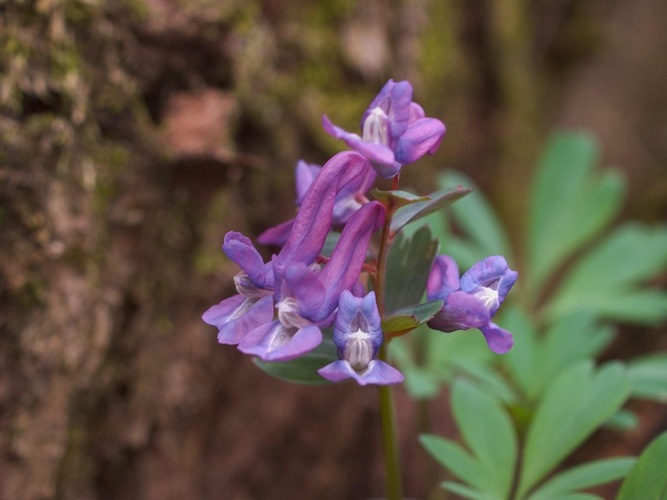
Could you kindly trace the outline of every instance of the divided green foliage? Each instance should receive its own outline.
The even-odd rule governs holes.
[[[667,432],[664,432],[651,443],[643,452],[623,483],[619,493],[618,500],[632,500],[645,499],[666,500],[667,494]]]
[[[578,490],[585,489],[617,480],[623,478],[637,461],[634,457],[618,457],[588,463],[577,466],[560,473],[545,483],[537,490],[529,496],[527,500],[551,500],[573,494]]]
[[[410,238],[405,238],[399,233],[389,253],[387,264],[385,300],[386,312],[391,313],[403,308],[419,304],[424,293],[428,276],[434,259],[439,247],[438,241],[433,238],[428,227],[423,226]]]
[[[632,386],[632,395],[662,403],[667,403],[667,352],[652,354],[632,360],[628,365],[628,372]]]
[[[527,433],[518,492],[519,497],[525,494],[547,474],[552,470],[593,432],[617,411],[624,404],[630,393],[630,382],[625,369],[621,363],[608,363],[596,371],[591,360],[585,360],[572,364],[555,378],[548,388],[538,406]]]
[[[507,498],[511,490],[518,450],[517,439],[511,419],[501,403],[495,398],[485,393],[469,382],[458,379],[453,385],[452,396],[452,407],[455,420],[469,451],[449,440],[435,436],[425,435],[419,437],[426,450],[469,486],[463,486],[472,494],[471,498]],[[452,490],[452,485],[449,483],[445,486]]]
[[[464,498],[509,498],[503,480],[516,482],[512,500],[583,499],[599,497],[579,491],[623,478],[635,462],[633,457],[612,458],[579,465],[548,478],[558,466],[600,426],[627,429],[636,425],[637,415],[621,407],[630,396],[667,403],[667,353],[653,354],[630,361],[627,366],[612,362],[595,369],[595,360],[614,338],[614,327],[603,321],[614,320],[638,323],[654,323],[667,318],[667,293],[651,287],[650,281],[667,269],[667,226],[625,223],[607,235],[600,235],[618,213],[624,190],[623,180],[614,172],[595,173],[598,150],[592,138],[580,133],[559,133],[551,141],[535,175],[524,249],[515,253],[527,257],[523,267],[513,260],[507,236],[486,198],[477,190],[448,209],[449,220],[435,213],[426,218],[443,244],[444,252],[454,258],[464,270],[487,255],[501,254],[521,272],[516,286],[496,323],[512,332],[516,343],[510,353],[499,357],[488,352],[478,331],[448,334],[420,328],[417,334],[393,343],[391,350],[405,375],[407,391],[415,398],[435,397],[444,384],[454,384],[452,402],[455,419],[467,449],[448,439],[422,435],[423,446],[461,482],[445,481],[442,487]],[[481,410],[478,395],[511,412],[511,433],[524,436],[521,465],[515,469],[485,475],[482,463],[489,464],[495,446],[513,447],[496,427],[494,410]],[[626,481],[624,498],[667,498],[666,457],[654,450],[642,474],[656,474],[651,486],[639,488],[650,479]],[[450,171],[441,178],[441,186],[475,186],[462,175]],[[511,300],[522,292],[522,305]],[[641,470],[639,462],[632,471]],[[483,423],[496,431],[483,428]]]
[[[615,231],[579,260],[565,279],[547,308],[547,314],[551,318],[582,310],[591,311],[608,318],[643,323],[653,323],[667,318],[667,292],[640,288],[643,282],[651,278],[657,271],[667,266],[667,225],[657,226],[652,228],[638,223],[627,223]]]
[[[553,136],[538,167],[532,190],[532,204],[529,214],[527,235],[528,243],[529,275],[525,277],[530,292],[537,291],[564,260],[608,225],[620,208],[624,190],[623,180],[616,172],[608,171],[596,175],[593,170],[600,156],[594,139],[586,134],[574,132],[561,132]]]

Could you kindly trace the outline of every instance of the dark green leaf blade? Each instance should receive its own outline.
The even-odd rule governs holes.
[[[403,332],[414,329],[430,320],[442,307],[444,301],[440,300],[436,300],[414,306],[401,309],[382,319],[382,330],[386,333],[399,332]]]
[[[388,314],[400,309],[420,302],[425,290],[427,279],[434,259],[439,247],[438,242],[432,238],[429,228],[424,226],[415,233],[412,238],[408,239],[398,235],[390,251],[387,263],[387,271],[385,293],[385,309]]]
[[[420,202],[425,202],[429,201],[429,196],[420,196],[401,190],[394,190],[386,191],[376,188],[369,192],[375,199],[384,203],[385,204],[391,204],[396,208],[402,207]]]
[[[394,216],[391,226],[391,231],[395,233],[408,224],[416,221],[431,214],[444,207],[462,198],[472,191],[459,185],[453,188],[449,188],[443,189],[429,195],[427,201],[422,201],[417,203],[413,203],[398,210]]]

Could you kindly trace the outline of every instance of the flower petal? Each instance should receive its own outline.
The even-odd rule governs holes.
[[[445,133],[445,126],[441,121],[433,118],[422,118],[410,124],[405,132],[397,141],[394,146],[396,161],[403,165],[410,164],[424,156],[426,153],[433,154],[437,149]]]
[[[260,288],[264,287],[266,283],[266,273],[264,261],[251,242],[247,237],[240,233],[231,231],[226,234],[224,238],[223,249],[227,256],[237,264],[248,276],[255,285]]]
[[[336,195],[349,184],[366,172],[368,161],[361,155],[354,152],[347,151],[338,154],[331,158],[322,168],[304,198],[289,236],[279,255],[280,259],[284,261],[296,261],[308,263],[313,262],[320,252],[330,229],[334,202]]]
[[[270,322],[273,315],[273,305],[272,296],[267,296],[258,300],[246,298],[240,295],[235,295],[211,307],[202,316],[203,321],[219,328],[218,341],[223,344],[238,344],[248,333],[264,323]]]
[[[461,289],[468,292],[472,292],[479,287],[485,287],[492,288],[498,292],[498,296],[499,304],[502,303],[507,294],[514,284],[518,276],[517,272],[510,269],[504,257],[500,256],[492,256],[484,259],[473,265],[469,270],[465,272],[461,278]]]
[[[497,326],[495,323],[491,322],[480,328],[485,338],[490,349],[497,354],[503,354],[508,352],[513,347],[514,341],[510,332]]]
[[[367,369],[362,372],[358,372],[354,371],[349,363],[343,360],[338,360],[318,370],[318,373],[324,378],[332,382],[339,382],[348,379],[353,379],[360,385],[365,385],[369,384],[376,385],[388,385],[401,383],[404,379],[402,373],[381,360],[372,360]]]
[[[440,255],[435,260],[428,278],[427,285],[427,296],[429,301],[436,300],[445,300],[450,293],[459,289],[459,272],[458,265],[452,257],[445,255]]]
[[[287,240],[294,224],[294,218],[276,226],[270,228],[261,233],[257,239],[260,244],[267,245],[271,245],[282,246]]]
[[[389,108],[387,112],[389,119],[390,127],[391,143],[393,144],[406,132],[410,119],[413,90],[411,84],[406,81],[402,81],[395,84],[391,91],[391,99],[389,103]]]
[[[318,315],[318,320],[328,316],[334,311],[338,304],[339,297],[343,290],[349,290],[356,284],[362,269],[365,259],[369,242],[373,232],[381,226],[384,220],[385,209],[381,203],[374,201],[365,205],[352,215],[345,227],[333,251],[329,261],[318,275],[320,282],[324,285],[326,292],[326,298]]]
[[[302,160],[298,160],[295,170],[295,176],[297,200],[297,204],[301,204],[302,201],[311,185],[321,169],[320,166],[313,164],[309,164]]]
[[[300,329],[292,328],[287,328],[278,321],[274,321],[257,328],[248,334],[239,345],[239,350],[247,354],[255,355],[266,361],[287,361],[303,355],[317,347],[322,342],[322,335],[320,329],[315,325],[310,325]]]
[[[345,290],[341,293],[338,305],[338,311],[334,328],[333,339],[338,349],[339,355],[342,358],[351,336],[356,335],[360,329],[366,335],[371,348],[368,352],[371,359],[375,357],[383,339],[380,315],[377,306],[375,292],[369,292],[365,297],[355,297],[351,291]]]
[[[326,291],[317,274],[310,269],[304,263],[297,263],[286,266],[282,274],[284,282],[288,289],[290,296],[294,297],[298,302],[301,315],[305,318],[315,321],[322,318],[318,317],[318,313],[325,299]],[[284,297],[284,291],[280,292]]]
[[[490,319],[490,313],[483,303],[470,294],[460,291],[456,291],[449,294],[446,302],[442,309],[428,322],[429,327],[444,332],[451,332],[459,330],[466,330],[470,328],[480,328],[488,323]]]

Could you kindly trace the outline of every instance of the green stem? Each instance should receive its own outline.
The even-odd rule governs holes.
[[[396,428],[396,421],[393,401],[392,386],[380,385],[379,390],[380,407],[382,430],[382,435],[385,469],[386,496],[388,500],[402,500],[402,483],[399,450]],[[386,344],[382,344],[380,352],[379,359],[385,361],[387,357],[387,351]]]
[[[400,461],[395,412],[393,401],[392,386],[379,385],[379,391],[380,409],[385,472],[386,496],[388,500],[402,500],[402,482]],[[382,317],[385,313],[385,296],[387,260],[392,241],[390,226],[395,209],[391,201],[386,207],[386,212],[378,256],[376,280],[376,296],[379,312]],[[385,339],[385,342],[381,345],[378,358],[384,362],[388,362],[388,347],[389,339]],[[399,180],[398,175],[393,179],[392,186],[394,190],[398,188]]]

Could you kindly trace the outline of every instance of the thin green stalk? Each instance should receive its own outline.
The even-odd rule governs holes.
[[[388,500],[402,500],[402,479],[395,413],[393,401],[392,386],[379,385],[379,391],[380,409],[385,472],[386,496]],[[376,285],[376,296],[379,312],[382,317],[385,313],[385,303],[386,269],[388,256],[392,241],[390,226],[395,209],[391,201],[386,208],[385,222],[383,226],[377,264]],[[378,358],[384,362],[388,361],[388,338],[380,348]],[[399,182],[398,174],[392,181],[392,188],[397,190]]]
[[[380,407],[382,430],[382,435],[385,469],[386,496],[388,500],[402,500],[402,482],[400,460],[395,413],[393,401],[392,386],[380,385],[379,390]],[[387,357],[387,351],[386,344],[382,344],[378,359],[385,361]]]

